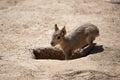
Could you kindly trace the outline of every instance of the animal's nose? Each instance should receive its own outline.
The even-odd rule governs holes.
[[[49,43],[53,46],[54,44],[54,42]]]

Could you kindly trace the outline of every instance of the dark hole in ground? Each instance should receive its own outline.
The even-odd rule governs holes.
[[[34,58],[37,59],[54,59],[63,60],[64,59],[64,55],[62,51],[62,50],[59,49],[59,48],[45,47],[46,48],[42,47],[41,48],[33,49]]]
[[[61,49],[60,48],[46,47],[40,47],[42,48],[33,49],[33,51],[32,51],[34,55],[34,59],[51,59],[64,60],[64,55]],[[95,43],[94,46],[92,49],[86,48],[88,49],[86,49],[81,53],[78,51],[77,51],[73,53],[75,55],[72,55],[72,59],[75,59],[87,56],[91,54],[94,54],[102,52],[104,50],[102,45],[97,46]]]

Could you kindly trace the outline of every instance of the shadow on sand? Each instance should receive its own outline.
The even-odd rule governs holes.
[[[91,54],[94,54],[99,53],[104,51],[103,45],[95,45],[92,49],[88,49],[87,51],[87,49],[83,51],[83,57],[87,56]]]

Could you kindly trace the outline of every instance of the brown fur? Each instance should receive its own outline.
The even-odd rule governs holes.
[[[77,49],[80,49],[85,48],[83,47],[87,45],[92,46],[93,42],[98,35],[99,37],[99,31],[97,27],[95,25],[88,23],[89,24],[85,24],[77,28],[74,32],[69,35],[65,36],[66,32],[66,30],[64,26],[62,30],[59,30],[58,26],[57,28],[57,24],[55,24],[55,31],[52,38],[51,45],[54,46],[58,44],[60,45],[63,50],[65,57],[65,59],[70,59],[73,52],[74,51]]]

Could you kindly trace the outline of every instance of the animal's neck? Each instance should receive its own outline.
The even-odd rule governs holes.
[[[64,52],[66,50],[69,39],[66,37],[64,37],[61,43],[60,44],[60,45]]]

